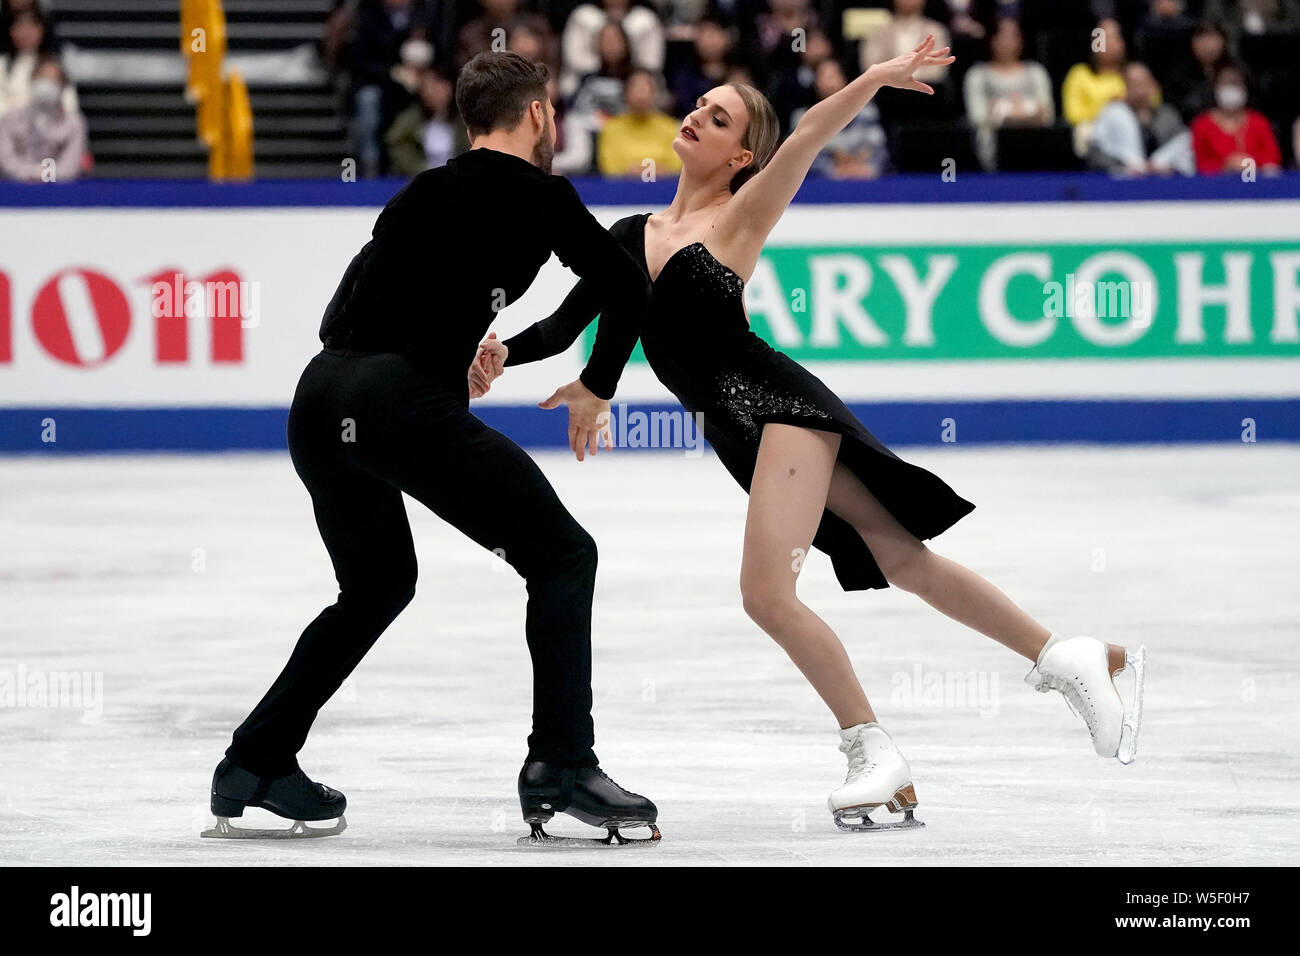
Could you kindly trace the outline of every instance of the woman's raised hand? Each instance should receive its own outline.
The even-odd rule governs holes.
[[[947,65],[955,62],[955,57],[950,55],[950,47],[934,50],[935,38],[932,34],[926,37],[925,41],[910,53],[904,54],[891,60],[872,65],[869,70],[882,85],[897,88],[933,94],[934,88],[914,78],[914,74],[922,68]]]

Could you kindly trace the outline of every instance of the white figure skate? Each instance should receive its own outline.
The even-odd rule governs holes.
[[[925,825],[913,817],[917,801],[908,763],[887,733],[875,722],[856,725],[840,731],[841,741],[839,748],[848,757],[848,773],[844,784],[831,793],[827,803],[837,826],[844,830],[871,831],[918,828]],[[874,820],[867,814],[882,806],[889,812],[903,814],[902,820],[879,819],[884,811]]]
[[[1140,646],[1136,652],[1086,636],[1065,639],[1053,634],[1040,653],[1037,662],[1026,677],[1026,683],[1040,692],[1061,691],[1074,714],[1083,718],[1092,737],[1096,754],[1105,757],[1115,757],[1123,764],[1131,763],[1135,756],[1142,715],[1145,660],[1145,646]],[[1132,702],[1126,707],[1113,679],[1131,667],[1135,680]]]

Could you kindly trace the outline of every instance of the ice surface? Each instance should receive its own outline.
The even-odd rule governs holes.
[[[791,663],[741,612],[736,581],[746,499],[712,456],[618,452],[581,465],[557,453],[538,456],[564,502],[599,542],[601,557],[594,630],[597,751],[613,778],[658,802],[664,841],[656,850],[536,851],[513,845],[524,832],[513,787],[528,729],[530,669],[522,632],[524,588],[512,571],[409,501],[421,568],[419,594],[322,714],[300,760],[306,771],[349,795],[348,832],[325,840],[265,843],[201,840],[209,777],[232,731],[279,671],[302,627],[335,596],[332,574],[303,490],[283,454],[0,460],[0,679],[86,672],[102,677],[102,700],[63,696],[53,708],[24,690],[0,711],[0,862],[12,864],[810,864],[1292,864],[1300,844],[1297,700],[1300,696],[1300,447],[1244,444],[1171,448],[1034,448],[911,450],[905,456],[935,470],[979,507],[933,546],[987,575],[1053,629],[1148,645],[1147,710],[1136,762],[1127,768],[1094,756],[1084,727],[1057,695],[1036,695],[1020,682],[1029,664],[898,591],[843,594],[820,553],[806,564],[800,594],[839,631],[883,721],[911,761],[925,830],[888,834],[839,833],[824,806],[844,772],[833,719]],[[983,702],[923,692],[946,672],[973,676]],[[554,832],[591,833],[570,820]]]

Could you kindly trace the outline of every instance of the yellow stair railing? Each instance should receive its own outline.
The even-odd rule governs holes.
[[[181,51],[187,62],[186,98],[196,106],[196,129],[198,137],[209,151],[209,178],[215,181],[253,178],[253,120],[247,85],[237,70],[226,74],[224,63],[227,46],[226,18],[221,0],[180,0]]]

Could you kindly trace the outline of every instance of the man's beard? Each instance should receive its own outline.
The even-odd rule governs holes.
[[[532,162],[547,174],[551,174],[554,151],[554,139],[547,130],[543,132],[534,148]]]

